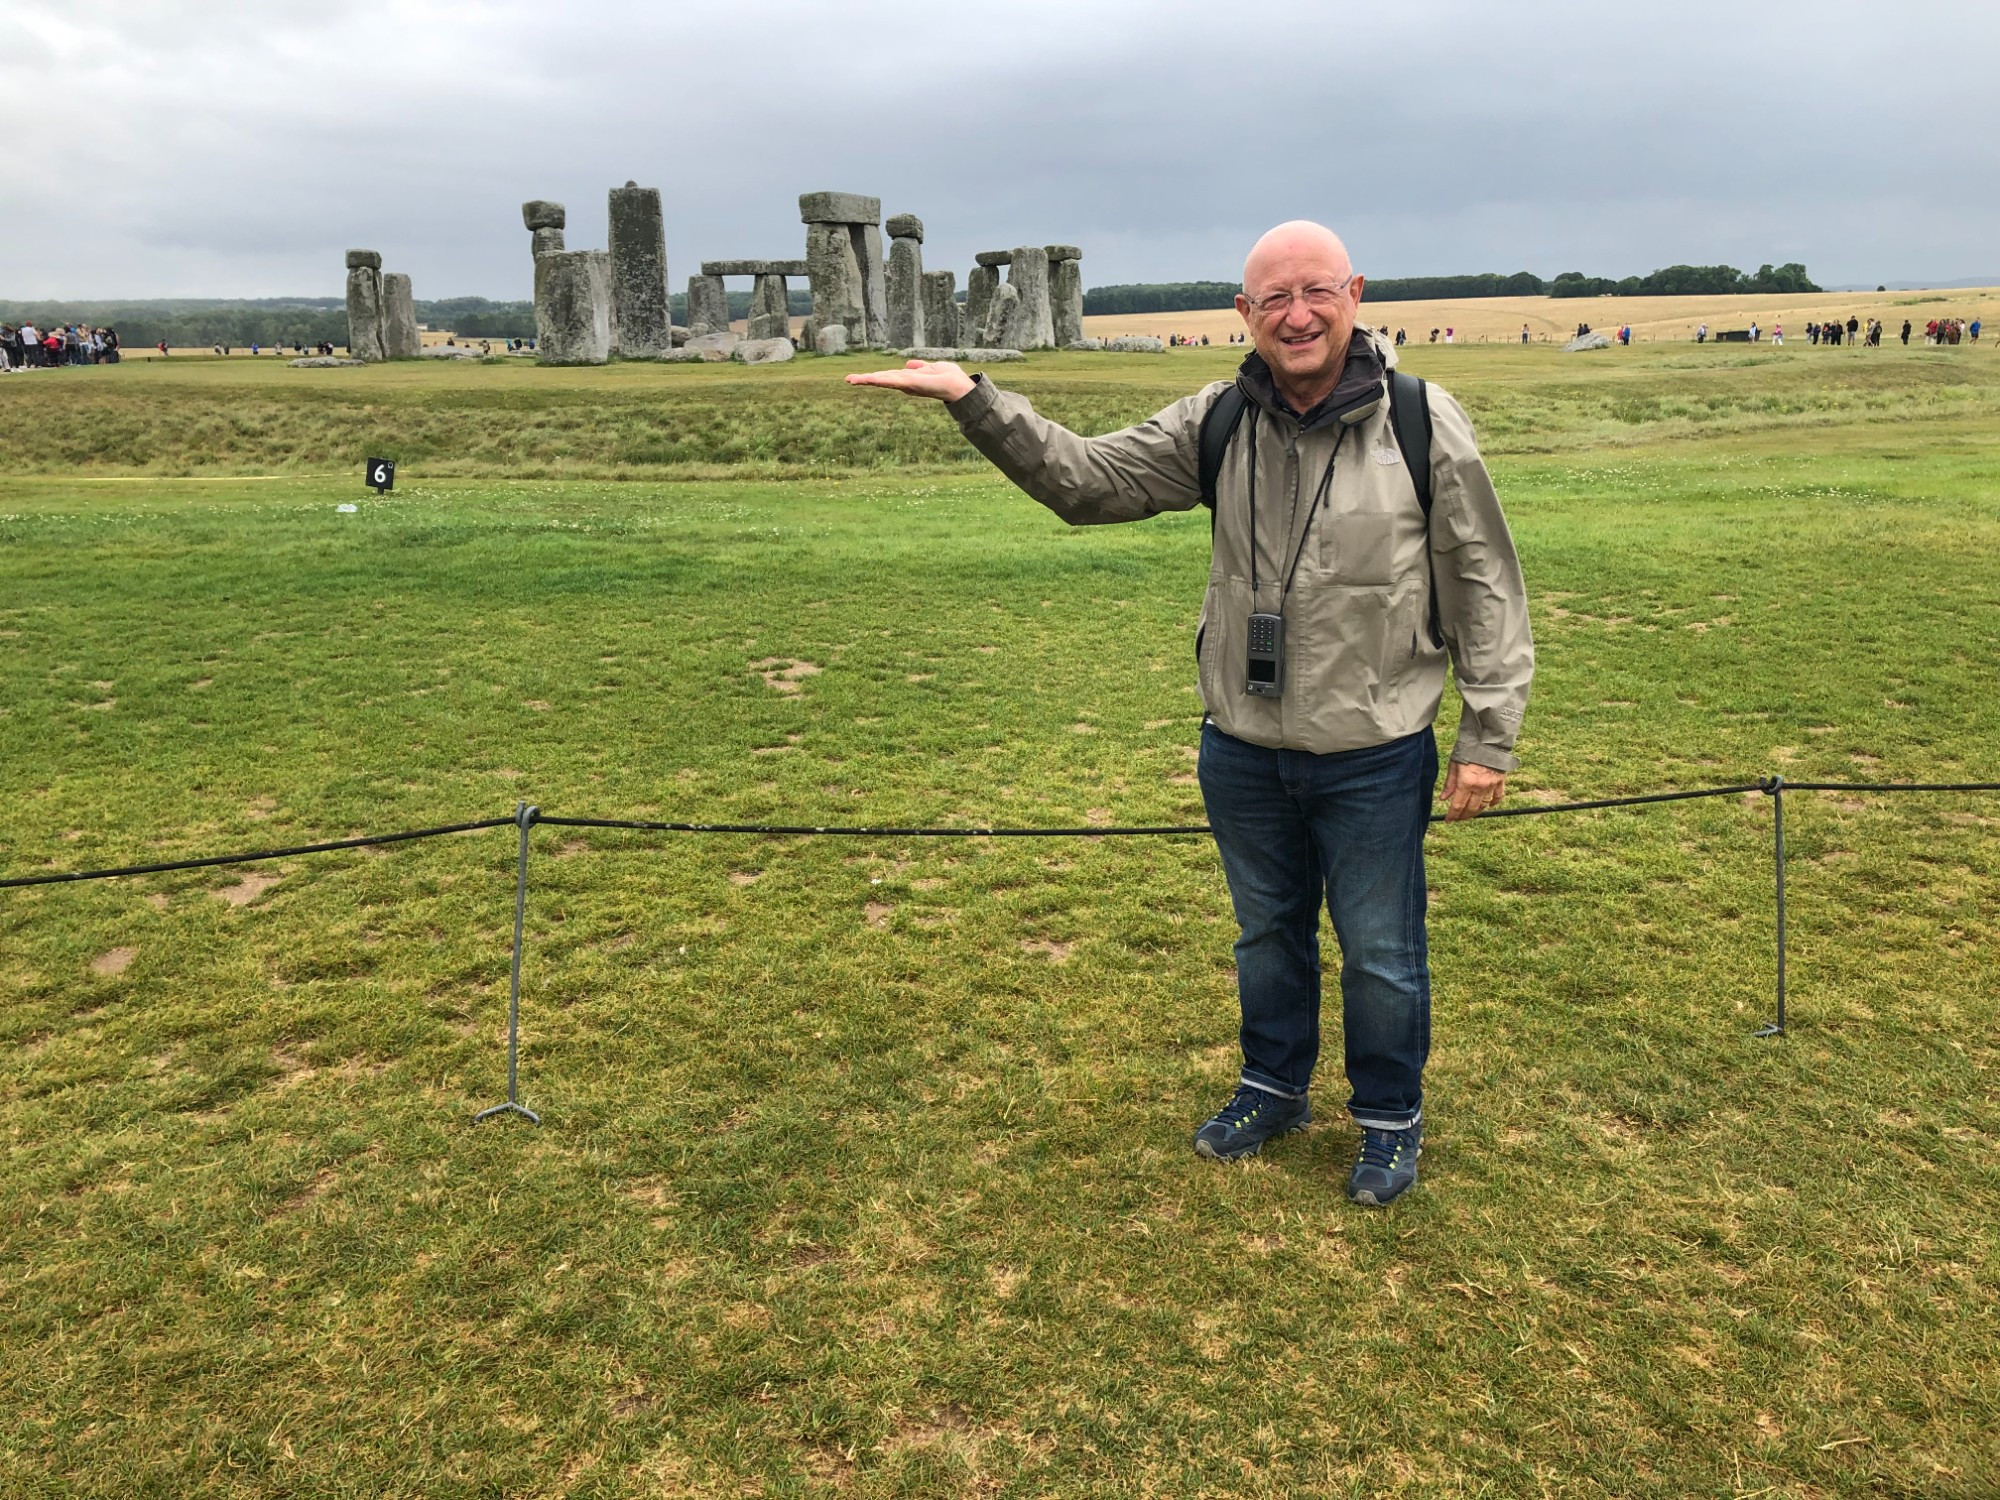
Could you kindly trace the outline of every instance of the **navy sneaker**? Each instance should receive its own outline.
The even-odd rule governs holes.
[[[1363,1127],[1359,1154],[1350,1176],[1346,1195],[1355,1203],[1377,1207],[1387,1206],[1416,1183],[1422,1136],[1421,1121],[1401,1130],[1385,1130]]]
[[[1267,1140],[1303,1129],[1312,1119],[1307,1097],[1287,1098],[1244,1084],[1239,1086],[1231,1100],[1196,1131],[1192,1145],[1197,1154],[1215,1160],[1235,1160],[1255,1155]]]

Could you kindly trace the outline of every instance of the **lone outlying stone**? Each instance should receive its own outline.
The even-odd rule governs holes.
[[[1574,338],[1563,346],[1564,352],[1581,352],[1613,347],[1613,339],[1608,335],[1597,330]]]

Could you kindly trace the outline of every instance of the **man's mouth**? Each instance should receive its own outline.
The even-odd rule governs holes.
[[[1307,347],[1319,341],[1322,336],[1322,330],[1314,330],[1307,333],[1292,335],[1281,335],[1279,341],[1283,346],[1293,348],[1302,348]]]

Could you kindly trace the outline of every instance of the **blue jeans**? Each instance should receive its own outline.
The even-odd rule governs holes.
[[[1350,1114],[1363,1126],[1404,1129],[1420,1117],[1422,1073],[1430,1043],[1430,996],[1425,923],[1426,889],[1422,846],[1438,769],[1436,741],[1431,729],[1374,747],[1327,754],[1268,749],[1232,737],[1205,722],[1199,757],[1199,780],[1241,932],[1235,947],[1242,1018],[1243,1083],[1292,1097],[1307,1091],[1318,1054],[1320,1001],[1319,916],[1323,896],[1342,952],[1343,1025]]]

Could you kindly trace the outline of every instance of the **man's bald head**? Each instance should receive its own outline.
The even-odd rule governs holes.
[[[1309,265],[1337,281],[1351,274],[1351,262],[1346,248],[1337,234],[1320,224],[1305,219],[1282,223],[1263,234],[1247,255],[1243,273],[1243,290],[1253,297],[1268,289],[1260,285],[1285,269]]]

